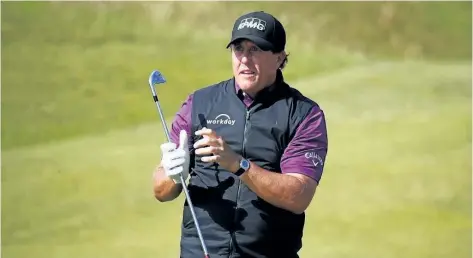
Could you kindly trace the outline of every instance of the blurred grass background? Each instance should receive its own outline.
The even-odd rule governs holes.
[[[169,81],[159,92],[161,103],[170,121],[188,94],[194,90],[231,77],[230,53],[224,48],[230,36],[232,24],[237,17],[247,11],[264,10],[275,14],[287,27],[289,63],[284,73],[288,82],[319,103],[326,112],[330,144],[325,173],[315,199],[308,210],[301,257],[413,257],[471,257],[471,82],[472,2],[135,2],[1,2],[2,39],[1,45],[2,85],[1,109],[2,121],[2,257],[178,257],[182,197],[171,203],[157,203],[151,194],[151,173],[160,156],[159,147],[164,137],[147,84],[147,77],[152,69],[160,69]]]

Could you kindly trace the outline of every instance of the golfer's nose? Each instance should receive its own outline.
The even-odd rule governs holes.
[[[241,62],[245,64],[247,64],[249,60],[250,59],[246,56],[248,55],[243,55],[241,59]]]

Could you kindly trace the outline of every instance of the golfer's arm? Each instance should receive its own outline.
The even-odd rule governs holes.
[[[153,186],[155,198],[161,202],[165,202],[173,200],[179,196],[182,190],[182,185],[174,183],[172,179],[165,175],[164,170],[160,164],[156,169],[153,176],[154,186]]]
[[[241,176],[243,181],[261,198],[278,207],[286,209],[295,213],[301,213],[305,211],[311,202],[315,193],[323,169],[328,143],[326,130],[324,113],[318,106],[314,106],[310,112],[306,117],[299,125],[297,131],[285,150],[282,156],[280,166],[283,173],[277,173],[266,170],[252,163],[249,170]]]
[[[276,173],[266,170],[252,163],[249,170],[242,175],[241,178],[245,184],[261,198],[275,206],[288,210],[294,213],[299,214],[305,211],[309,205],[315,193],[317,182],[310,178],[300,174],[294,173],[285,173],[287,174]]]
[[[156,169],[154,173],[154,186],[153,186],[155,198],[160,201],[164,202],[173,200],[179,196],[182,190],[182,185],[173,183],[173,180],[166,176],[164,170],[160,164]],[[192,119],[191,116],[192,112],[191,111],[193,95],[191,94],[184,102],[181,107],[179,111],[176,115],[171,126],[170,134],[172,142],[178,143],[179,139],[180,131],[184,129],[188,132],[188,135],[191,135],[191,123]]]

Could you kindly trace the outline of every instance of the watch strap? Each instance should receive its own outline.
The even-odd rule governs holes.
[[[244,168],[240,167],[234,174],[237,176],[241,176],[245,171],[246,173],[246,170]]]

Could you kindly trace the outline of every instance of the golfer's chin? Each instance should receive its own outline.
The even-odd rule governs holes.
[[[239,75],[236,81],[238,85],[240,88],[241,89],[246,92],[252,92],[258,89],[259,81],[257,76],[253,76]]]

